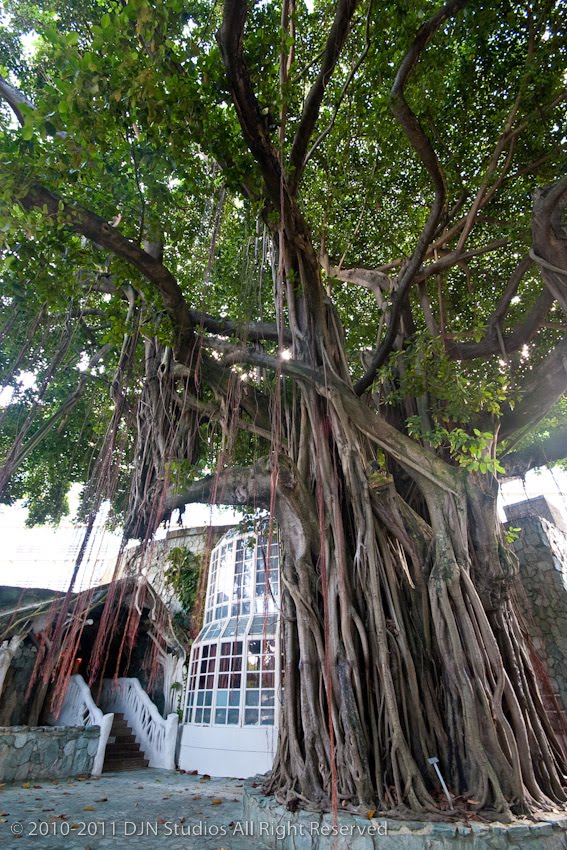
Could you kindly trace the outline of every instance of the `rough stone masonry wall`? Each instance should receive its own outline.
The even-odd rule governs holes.
[[[513,545],[520,562],[520,574],[523,591],[519,594],[529,632],[540,657],[545,661],[555,691],[559,696],[567,711],[567,534],[545,519],[539,516],[522,516],[512,520],[509,525],[522,527]]]
[[[0,781],[11,782],[45,779],[58,779],[90,773],[98,746],[100,727],[34,727],[17,726],[13,727],[0,727]]]

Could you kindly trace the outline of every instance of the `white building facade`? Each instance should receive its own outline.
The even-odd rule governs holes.
[[[265,772],[271,768],[276,749],[279,707],[280,663],[279,632],[279,547],[276,534],[270,542],[265,535],[242,533],[234,529],[226,534],[212,551],[205,605],[204,625],[193,645],[191,654],[179,755],[179,768],[217,776],[247,777]]]

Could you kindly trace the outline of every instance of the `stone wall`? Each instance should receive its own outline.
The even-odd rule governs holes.
[[[96,726],[86,728],[80,727],[16,727],[0,727],[0,781],[9,782],[20,782],[29,780],[58,779],[85,774],[90,774],[98,746],[100,728]]]
[[[519,559],[521,583],[519,598],[530,635],[540,658],[544,660],[555,692],[567,710],[567,534],[541,516],[516,515],[508,525],[520,527],[519,537],[512,543]],[[506,514],[510,515],[507,507]]]
[[[523,817],[508,824],[500,823],[452,821],[448,822],[394,820],[381,817],[370,818],[339,811],[335,823],[332,814],[320,814],[308,811],[291,812],[272,798],[263,796],[258,782],[244,785],[243,807],[244,821],[251,846],[263,846],[272,850],[565,850],[565,837],[567,833],[567,815],[558,811],[548,813],[537,822]]]

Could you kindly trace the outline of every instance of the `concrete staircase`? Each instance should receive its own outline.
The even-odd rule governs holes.
[[[143,769],[147,767],[149,763],[136,740],[131,728],[125,719],[123,713],[115,713],[113,723],[107,743],[103,768],[103,772],[111,772]]]

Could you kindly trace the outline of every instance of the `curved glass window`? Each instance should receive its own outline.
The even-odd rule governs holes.
[[[184,722],[201,725],[242,726],[271,726],[275,723],[277,680],[279,673],[278,639],[277,635],[279,591],[279,547],[276,535],[270,543],[265,535],[240,534],[235,529],[223,537],[212,552],[205,608],[205,624],[193,645],[189,667],[188,687]]]

